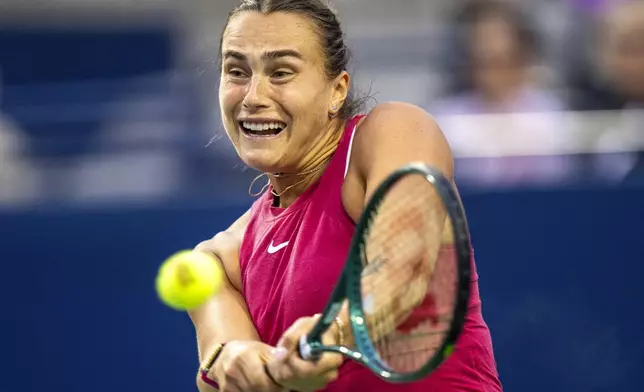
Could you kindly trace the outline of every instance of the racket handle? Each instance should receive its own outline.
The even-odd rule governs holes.
[[[308,341],[307,335],[303,335],[299,340],[298,348],[298,352],[301,358],[305,360],[312,361],[317,361],[320,357],[320,353],[314,351],[312,347]]]

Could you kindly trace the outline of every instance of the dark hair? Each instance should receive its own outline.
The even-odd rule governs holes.
[[[325,70],[328,78],[333,79],[348,68],[351,57],[349,50],[345,43],[343,32],[336,14],[323,0],[243,0],[228,16],[224,32],[232,17],[243,12],[256,12],[264,14],[268,14],[276,12],[297,13],[308,17],[315,25],[325,59]],[[362,109],[365,99],[356,99],[350,88],[347,97],[338,114],[341,119],[345,120],[356,114]],[[221,64],[221,47],[223,40],[223,32],[220,42],[219,64]]]
[[[467,5],[459,16],[459,21],[467,26],[472,27],[491,18],[499,18],[505,22],[511,29],[517,44],[518,49],[524,61],[530,61],[541,54],[541,49],[540,40],[532,21],[528,16],[515,6],[496,0],[478,0]]]

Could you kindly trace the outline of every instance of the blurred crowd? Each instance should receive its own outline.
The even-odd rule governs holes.
[[[515,184],[524,181],[563,182],[582,175],[581,171],[592,171],[595,176],[613,181],[642,181],[642,152],[644,135],[642,131],[644,102],[644,1],[602,0],[538,1],[524,8],[518,2],[474,0],[457,10],[451,22],[450,44],[446,51],[446,70],[453,69],[445,98],[429,104],[430,112],[438,116],[497,114],[541,114],[518,117],[505,116],[505,127],[496,121],[493,133],[477,132],[482,126],[480,117],[473,117],[456,127],[453,122],[446,122],[446,130],[454,148],[466,149],[475,143],[478,149],[503,145],[512,146],[512,140],[539,151],[530,156],[470,160],[461,164],[461,172],[472,181],[498,185],[502,183]],[[600,121],[590,114],[571,122],[561,111],[612,111],[603,114]],[[596,155],[557,156],[557,152],[600,153]],[[553,153],[540,150],[537,146],[547,146]]]
[[[450,22],[450,39],[445,51],[445,71],[452,79],[449,93],[454,95],[443,103],[438,110],[451,113],[540,112],[564,110],[607,110],[640,108],[644,102],[644,3],[637,0],[538,0],[533,2],[470,0],[456,11]]]
[[[425,38],[439,48],[435,63],[407,75],[412,82],[428,77],[430,67],[437,75],[434,91],[416,92],[417,103],[438,118],[458,158],[457,173],[466,185],[495,187],[534,184],[573,184],[589,180],[644,183],[644,85],[644,0],[461,0],[441,5],[439,33]],[[221,130],[209,114],[217,111],[216,102],[205,101],[199,93],[205,83],[193,74],[171,68],[111,83],[79,81],[68,86],[31,84],[3,89],[0,79],[0,203],[30,203],[35,199],[83,201],[164,199],[191,194],[233,198],[247,194],[246,187],[252,177],[236,159]],[[108,100],[90,100],[87,91],[100,95],[118,82],[118,94]],[[72,102],[65,107],[69,113],[50,103]],[[378,99],[397,98],[385,90]],[[41,102],[44,96],[50,96],[48,110]],[[24,96],[34,97],[31,104],[25,104]],[[77,116],[71,120],[60,120],[66,115]],[[216,90],[215,82],[207,88]]]

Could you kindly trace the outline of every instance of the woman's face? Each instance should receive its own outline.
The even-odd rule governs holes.
[[[644,5],[635,3],[624,5],[610,16],[604,32],[602,52],[606,70],[615,90],[628,98],[638,100],[644,100]]]
[[[511,25],[500,17],[487,17],[475,24],[471,32],[470,50],[472,55],[474,80],[478,89],[493,94],[497,91],[503,91],[516,86],[517,83],[521,83],[524,68],[524,64],[519,46]]]
[[[249,166],[264,172],[290,172],[299,170],[308,155],[328,132],[333,104],[340,106],[344,97],[338,95],[338,80],[329,80],[325,71],[325,59],[315,25],[304,15],[278,12],[266,15],[255,12],[243,12],[231,18],[222,38],[222,69],[219,94],[223,123],[229,137],[242,160]]]

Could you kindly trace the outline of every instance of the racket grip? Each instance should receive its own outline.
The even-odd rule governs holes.
[[[317,361],[320,357],[320,353],[314,351],[311,345],[308,341],[307,335],[302,335],[299,341],[298,348],[298,352],[301,358],[305,360],[312,361]]]

